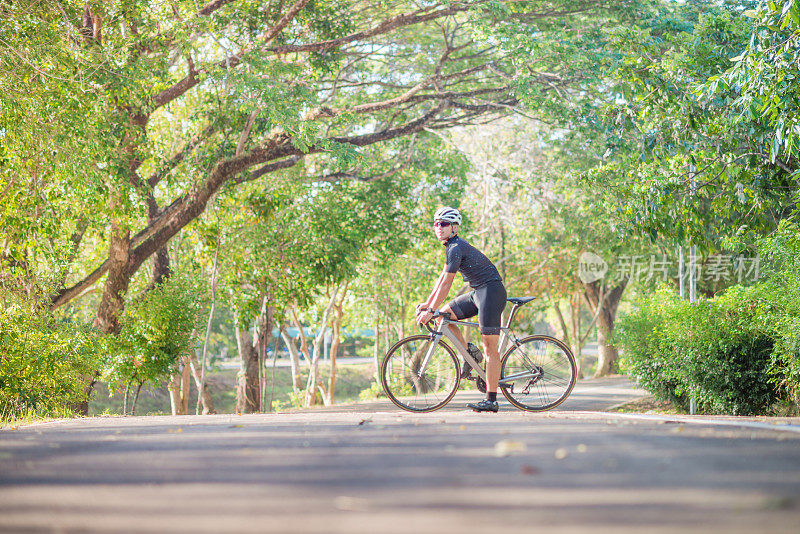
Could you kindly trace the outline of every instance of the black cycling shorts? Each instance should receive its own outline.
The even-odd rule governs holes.
[[[507,294],[502,281],[496,280],[479,287],[468,293],[455,298],[448,305],[455,314],[457,319],[461,320],[477,316],[481,334],[492,335],[499,335],[501,331],[501,325],[502,313],[505,307]]]

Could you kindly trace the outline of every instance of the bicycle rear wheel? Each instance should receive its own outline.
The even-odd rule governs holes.
[[[506,352],[502,359],[501,368],[500,388],[504,395],[514,406],[526,411],[543,411],[551,409],[559,405],[568,397],[575,385],[577,371],[574,358],[567,346],[563,342],[548,336],[535,335],[524,338]]]
[[[457,390],[460,380],[460,369],[454,350],[440,340],[434,347],[431,336],[423,335],[414,335],[399,341],[389,349],[381,365],[380,377],[384,390],[391,401],[404,410],[415,412],[429,412],[442,407],[449,402]],[[420,373],[420,369],[429,352],[430,357],[425,368]]]

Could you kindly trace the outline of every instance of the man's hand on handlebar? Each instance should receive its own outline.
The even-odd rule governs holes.
[[[416,320],[417,324],[423,325],[431,320],[433,316],[433,312],[428,308],[423,305],[417,306],[417,311]]]

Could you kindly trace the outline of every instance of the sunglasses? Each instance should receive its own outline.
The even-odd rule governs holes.
[[[451,222],[441,221],[435,221],[433,224],[434,227],[440,227],[445,228],[443,227],[448,227],[452,224]]]

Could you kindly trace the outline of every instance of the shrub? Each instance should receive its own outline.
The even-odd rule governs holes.
[[[47,309],[28,302],[11,299],[0,301],[0,412],[3,420],[11,420],[30,414],[39,416],[66,415],[70,406],[87,400],[84,388],[87,379],[98,368],[100,360],[100,344],[88,326],[57,320]]]
[[[108,363],[104,369],[103,378],[114,386],[127,386],[132,383],[139,387],[148,382],[156,384],[169,378],[182,354],[193,349],[201,324],[206,303],[202,291],[194,279],[176,273],[162,283],[127,304],[121,319],[122,328],[119,335],[107,337],[105,341],[107,351],[110,355]]]
[[[778,400],[788,404],[797,412],[800,396],[800,233],[794,221],[786,220],[781,223],[774,234],[759,242],[763,276],[761,281],[750,287],[733,286],[721,295],[692,304],[681,300],[667,287],[638,302],[635,311],[620,318],[614,341],[624,350],[622,368],[637,377],[642,385],[661,399],[668,400],[685,409],[692,395],[697,396],[700,410],[715,413],[751,414],[768,413]]]
[[[693,305],[675,295],[673,291],[663,288],[640,302],[637,310],[620,318],[615,337],[616,342],[624,350],[622,368],[637,378],[644,388],[661,398],[687,410],[690,397],[695,395],[700,411],[709,413],[756,414],[766,412],[778,398],[778,389],[771,378],[774,365],[772,354],[775,342],[757,319],[762,300],[757,289],[736,287],[719,297],[701,300]]]
[[[800,403],[800,230],[794,220],[782,220],[775,234],[760,241],[759,251],[762,258],[762,268],[767,278],[760,286],[768,297],[761,313],[761,321],[763,326],[775,340],[775,348],[772,355],[773,361],[773,375],[776,383],[789,401],[797,408]]]

